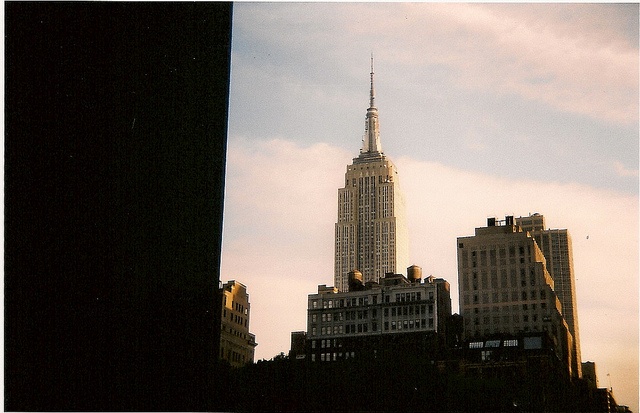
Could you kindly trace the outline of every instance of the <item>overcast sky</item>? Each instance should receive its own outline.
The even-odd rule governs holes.
[[[361,146],[369,92],[370,54],[375,55],[375,87],[383,150],[397,166],[407,205],[412,263],[451,283],[454,312],[458,310],[456,237],[470,235],[491,216],[544,214],[550,228],[567,228],[573,239],[582,358],[596,362],[601,387],[612,385],[617,399],[638,412],[638,4],[528,4],[234,3],[232,62],[222,273],[222,281],[237,280],[247,285],[252,309],[250,328],[257,338],[256,360],[289,351],[291,331],[306,330],[306,295],[316,292],[319,284],[333,285],[333,235],[337,212],[337,190],[343,184],[346,168]]]

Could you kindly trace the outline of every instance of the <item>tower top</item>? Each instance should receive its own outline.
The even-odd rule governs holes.
[[[370,108],[375,108],[375,104],[374,99],[375,101],[374,82],[374,64],[373,53],[371,53],[371,62],[370,83]]]
[[[362,147],[360,151],[360,157],[380,156],[382,151],[379,134],[378,111],[375,105],[374,76],[373,52],[371,58],[370,87],[370,98],[369,107],[367,110],[364,135],[362,141]]]

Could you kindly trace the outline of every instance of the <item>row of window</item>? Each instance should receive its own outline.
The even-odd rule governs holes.
[[[311,327],[311,336],[317,336],[319,331],[321,336],[327,335],[352,334],[374,332],[378,331],[378,322],[373,322],[371,323],[343,324],[331,326],[315,327]],[[434,328],[434,318],[423,318],[421,319],[401,320],[385,321],[383,325],[383,331],[389,331]]]
[[[370,296],[363,296],[359,297],[352,297],[350,298],[322,300],[320,299],[312,300],[311,308],[315,309],[320,308],[338,308],[345,307],[364,306],[369,305],[370,299],[369,301]],[[377,304],[378,299],[378,295],[374,295],[370,297],[373,305]]]
[[[323,322],[342,321],[346,320],[347,321],[368,319],[370,314],[373,319],[377,318],[377,309],[371,309],[371,311],[367,310],[350,311],[330,313],[322,313],[319,318],[317,314],[311,314],[311,323],[316,323],[319,319]],[[388,308],[384,308],[384,317],[397,317],[418,315],[429,314],[434,314],[434,308],[433,304],[427,305],[421,305],[397,307]]]
[[[498,283],[498,274],[497,270],[491,270],[490,275],[483,269],[478,277],[478,272],[474,270],[471,274],[467,272],[463,273],[461,279],[461,288],[465,291],[483,289],[511,288],[524,287],[528,285],[535,286],[538,278],[536,274],[536,264],[530,266],[527,280],[527,270],[523,267],[520,268],[520,277],[518,281],[516,268],[511,268],[509,272],[509,277],[507,277],[507,269],[503,268],[500,273],[500,283]]]
[[[488,292],[468,294],[463,294],[463,305],[479,304],[502,303],[520,301],[543,300],[547,300],[547,293],[545,288],[540,290],[536,290],[508,291],[500,291],[502,292],[495,291],[491,292],[491,296]]]
[[[508,315],[504,315],[500,316],[494,315],[493,317],[487,316],[482,317],[483,325],[489,325],[492,321],[494,326],[501,324],[509,324],[510,320],[516,324],[521,322],[525,323],[532,322],[538,322],[541,318],[536,314],[512,314],[511,317]],[[473,325],[480,325],[480,317],[473,317]],[[549,322],[551,317],[547,316],[542,317],[542,321]],[[472,320],[466,320],[466,322],[470,322]]]
[[[320,299],[315,299],[311,301],[311,309],[325,308],[323,309],[360,306],[366,306],[370,304],[374,305],[378,304],[379,295],[373,295],[371,296],[353,297],[349,298],[324,300]],[[423,296],[421,291],[414,291],[412,292],[395,293],[395,302],[406,302],[421,301],[426,298],[431,300],[434,299],[434,291],[429,291],[427,297]],[[384,303],[391,303],[391,294],[385,294],[384,299]]]
[[[541,303],[525,303],[521,305],[519,304],[510,305],[496,306],[491,307],[487,306],[483,307],[473,307],[473,313],[477,314],[481,312],[486,313],[492,312],[493,313],[511,313],[511,312],[515,313],[520,312],[520,310],[526,311],[530,310],[535,311],[537,310],[537,305],[539,304],[541,309],[547,309],[547,305],[546,301]]]
[[[222,326],[222,332],[228,332],[231,334],[235,336],[243,339],[247,339],[247,335],[245,332],[236,330],[233,328],[224,324]]]
[[[240,363],[244,363],[248,359],[245,355],[229,349],[225,352],[225,348],[221,348],[221,358],[225,359],[230,362]],[[225,354],[226,352],[226,356],[225,358]]]
[[[405,330],[417,329],[434,328],[434,318],[429,318],[428,320],[423,318],[424,319],[417,319],[413,320],[391,321],[392,322],[384,321],[384,331]]]
[[[238,315],[231,312],[231,311],[227,314],[227,310],[225,308],[223,311],[223,318],[227,318],[227,315],[230,321],[242,326],[247,327],[247,319],[244,318]]]
[[[489,340],[485,342],[481,341],[475,342],[470,342],[468,346],[470,349],[479,348],[496,348],[500,347],[501,342],[504,347],[518,347],[518,339],[509,339],[504,341],[498,340]]]
[[[515,325],[510,330],[511,333],[524,332],[535,332],[548,331],[547,327],[543,325],[541,328],[539,325],[528,326],[530,325],[525,325],[521,327],[519,325]],[[505,332],[505,327],[501,328],[500,331],[494,331],[489,328],[485,328],[482,331],[478,326],[474,329],[465,329],[469,335],[481,336],[482,335],[487,336],[494,333],[498,332],[502,333]],[[555,330],[555,328],[552,324],[551,330]]]
[[[344,359],[355,358],[355,352],[334,352],[332,353],[323,353],[319,354],[319,361],[336,361],[339,359]],[[316,361],[316,354],[311,354],[311,361],[314,362]]]

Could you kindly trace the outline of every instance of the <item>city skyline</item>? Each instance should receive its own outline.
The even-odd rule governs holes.
[[[595,361],[602,379],[609,373],[617,400],[637,411],[638,285],[638,215],[637,98],[638,92],[637,5],[526,5],[240,4],[234,6],[229,131],[221,280],[235,279],[248,286],[252,299],[252,329],[257,339],[256,361],[288,350],[291,331],[306,329],[306,296],[333,279],[333,228],[337,211],[336,195],[344,180],[344,169],[361,145],[363,109],[368,102],[368,60],[372,50],[376,59],[376,96],[384,151],[396,164],[406,199],[411,263],[451,283],[454,313],[458,311],[457,292],[456,237],[470,235],[490,216],[544,214],[549,228],[566,228],[572,233],[583,361]]]

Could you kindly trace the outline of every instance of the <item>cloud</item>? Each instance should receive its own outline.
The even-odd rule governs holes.
[[[337,73],[360,76],[362,63],[353,59],[354,52],[365,55],[374,50],[378,59],[386,66],[402,66],[409,76],[414,76],[422,82],[433,77],[433,70],[439,67],[454,87],[515,96],[551,106],[556,110],[629,125],[638,121],[638,52],[637,17],[634,33],[629,13],[638,10],[637,5],[536,4],[532,5],[485,4],[403,3],[383,4],[332,3],[324,4],[238,5],[254,10],[238,19],[238,32],[251,29],[255,40],[279,56],[279,63],[292,62],[282,69],[294,79],[331,78]]]
[[[512,215],[518,216],[536,212],[543,213],[550,228],[568,228],[573,238],[574,263],[576,272],[579,319],[584,359],[595,361],[615,377],[617,389],[638,385],[637,371],[629,367],[637,357],[638,333],[638,197],[576,184],[563,184],[531,180],[515,180],[461,170],[434,163],[402,157],[395,161],[407,202],[412,262],[423,267],[425,273],[445,278],[451,283],[455,310],[457,305],[456,237],[473,235],[474,227],[486,226],[486,217]],[[259,345],[256,350],[258,359],[271,357],[289,349],[291,331],[306,330],[307,295],[315,292],[318,284],[333,285],[333,232],[337,207],[337,189],[342,186],[346,167],[353,156],[342,149],[325,144],[305,146],[283,139],[260,141],[230,138],[228,155],[222,273],[223,280],[236,279],[248,286],[252,307],[251,331],[256,334]]]
[[[613,162],[613,166],[618,176],[623,177],[638,177],[638,169],[629,169],[624,166],[621,162],[617,161]]]
[[[638,46],[617,35],[615,26],[598,27],[584,22],[595,20],[599,13],[607,12],[607,8],[578,5],[532,5],[524,6],[504,5],[458,4],[454,5],[434,4],[430,5],[412,4],[406,6],[406,13],[414,18],[410,32],[420,39],[432,39],[423,46],[425,63],[441,63],[453,70],[453,80],[459,87],[496,91],[502,94],[512,94],[550,105],[558,110],[626,124],[637,122],[638,106]],[[415,59],[408,58],[408,64],[415,65]],[[428,24],[435,19],[437,24]]]

